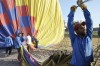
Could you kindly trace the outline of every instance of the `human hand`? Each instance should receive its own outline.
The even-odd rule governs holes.
[[[84,4],[83,4],[80,6],[82,10],[88,9],[86,8],[88,7]]]
[[[76,11],[77,7],[76,5],[73,5],[73,7],[72,5],[70,9],[73,11]]]
[[[77,5],[80,7],[83,1],[84,0],[77,0]]]

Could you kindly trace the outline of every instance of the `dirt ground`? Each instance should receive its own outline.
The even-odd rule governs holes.
[[[0,49],[0,66],[20,66],[18,61],[17,60],[17,52],[14,48],[12,54],[10,56],[6,56],[5,51],[5,49]]]
[[[100,66],[100,37],[98,42],[98,38],[93,38],[92,41],[93,45],[94,57],[94,62],[90,65],[95,66]],[[72,50],[71,44],[70,43],[70,39],[68,38],[64,38],[60,43],[54,46],[50,46],[49,49],[54,49],[67,50],[69,52],[73,51]]]
[[[34,53],[36,54],[37,54],[37,55],[38,57],[34,57],[40,61],[43,60],[38,58],[46,58],[48,54],[53,53],[51,52],[50,52],[46,54],[47,50],[47,49],[52,50],[59,50],[57,49],[62,50],[67,50],[68,53],[71,53],[72,50],[69,38],[64,38],[59,44],[51,46],[46,47],[44,53],[40,51],[42,50],[38,50]],[[5,50],[4,49],[0,49],[0,66],[20,66],[18,61],[17,58],[17,52],[14,48],[12,54],[9,56],[5,56]],[[93,44],[94,56],[95,58],[93,64],[92,62],[92,66],[100,66],[100,46],[98,50],[97,47],[100,43],[98,42],[98,38],[93,38]],[[40,56],[39,57],[38,55],[42,55]],[[37,53],[37,51],[38,51],[38,52]],[[40,54],[40,52],[41,52],[41,53]]]

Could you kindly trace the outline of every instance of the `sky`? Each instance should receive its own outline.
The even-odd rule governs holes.
[[[88,6],[87,7],[91,14],[91,17],[93,21],[93,26],[94,28],[99,26],[100,22],[100,0],[91,0],[93,1],[88,1],[90,2],[84,3]],[[73,5],[78,5],[76,4],[77,0],[59,0],[60,2],[61,7],[62,11],[63,18],[65,21],[67,26],[67,23],[68,17],[67,17],[70,11],[70,7]],[[79,20],[85,21],[84,16],[82,10],[78,7],[75,13],[74,20],[75,21],[81,21]]]

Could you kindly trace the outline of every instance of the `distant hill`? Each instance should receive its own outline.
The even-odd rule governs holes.
[[[98,31],[98,27],[94,28],[93,27],[93,31]],[[65,31],[68,31],[68,28],[66,27]]]

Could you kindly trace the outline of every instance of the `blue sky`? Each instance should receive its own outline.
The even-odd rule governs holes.
[[[88,5],[87,6],[87,7],[91,14],[91,17],[93,21],[93,27],[98,27],[98,26],[100,23],[100,0],[94,0],[90,1],[84,4]],[[63,18],[67,24],[67,18],[68,20],[67,15],[68,15],[70,11],[70,7],[73,5],[77,5],[76,2],[78,0],[59,0],[60,2],[61,7],[62,11]],[[82,10],[78,7],[75,14],[74,21],[76,21],[85,20],[83,14]]]

